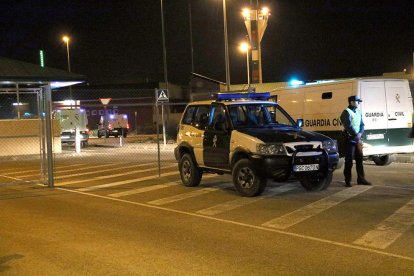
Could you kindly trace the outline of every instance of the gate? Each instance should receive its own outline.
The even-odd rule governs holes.
[[[12,88],[0,88],[0,143],[1,147],[0,156],[2,166],[0,169],[0,185],[14,184],[35,183],[47,183],[48,172],[47,166],[45,105],[45,100],[43,88],[21,88],[17,85]]]

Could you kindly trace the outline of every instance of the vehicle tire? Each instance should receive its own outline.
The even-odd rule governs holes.
[[[318,175],[320,174],[314,175],[305,175],[297,176],[302,186],[308,191],[321,191],[326,189],[330,185],[332,180],[333,174],[330,170],[324,175]]]
[[[128,137],[127,136],[127,132],[124,132],[123,135],[124,138]]]
[[[232,172],[233,183],[235,187],[239,194],[243,196],[250,197],[256,196],[262,193],[265,189],[267,180],[266,177],[261,175],[250,160],[246,159],[240,159],[234,166]]]
[[[390,164],[394,161],[395,161],[395,155],[384,155],[380,156],[372,156],[372,159],[376,165],[381,166],[386,166]]]
[[[88,145],[88,141],[81,141],[81,148],[87,147]]]
[[[102,137],[102,135],[98,130],[97,137],[100,138]]]
[[[114,136],[115,138],[119,138],[117,137],[120,135],[116,134]]]
[[[195,163],[190,154],[186,153],[188,154],[184,154],[180,160],[179,165],[179,169],[180,175],[183,185],[189,187],[193,187],[198,186],[200,182],[202,177],[202,173],[200,169],[195,165]]]
[[[105,137],[108,138],[109,138],[110,134],[109,136],[109,132],[106,131],[105,133]]]

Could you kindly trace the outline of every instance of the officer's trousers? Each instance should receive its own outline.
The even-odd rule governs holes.
[[[358,143],[355,143],[354,141],[346,139],[345,144],[345,160],[344,173],[345,181],[346,183],[350,183],[352,178],[352,172],[353,160],[354,158],[356,162],[356,166],[357,176],[358,182],[362,180],[365,180],[365,177],[363,165],[363,159],[362,144]]]

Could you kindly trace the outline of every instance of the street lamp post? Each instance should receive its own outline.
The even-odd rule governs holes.
[[[230,90],[230,77],[229,58],[228,44],[227,25],[226,6],[226,0],[223,0],[223,12],[224,30],[224,34],[225,52],[225,58],[226,76],[226,82],[227,92],[231,91]]]
[[[251,51],[252,67],[252,83],[262,83],[261,53],[261,48],[260,43],[265,31],[267,24],[268,19],[270,15],[269,9],[265,7],[259,10],[257,6],[257,0],[255,9],[252,10],[248,9],[244,9],[242,13],[244,18],[245,23],[249,38],[250,38]]]
[[[70,38],[66,35],[62,37],[62,40],[66,43],[67,55],[68,71],[71,72],[70,63],[70,57],[69,44]],[[72,95],[71,86],[69,86],[69,95],[71,101],[72,99]]]
[[[246,58],[247,76],[248,90],[250,93],[250,70],[249,53],[250,47],[248,43],[246,42],[244,42],[240,44],[239,48],[241,52],[246,52]]]

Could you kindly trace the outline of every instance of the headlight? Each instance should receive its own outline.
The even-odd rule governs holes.
[[[329,153],[336,153],[338,150],[337,145],[337,141],[335,140],[326,140],[322,142],[322,145],[325,150]]]
[[[267,155],[285,155],[286,153],[285,147],[281,144],[257,144],[256,149],[257,149],[257,153]]]

